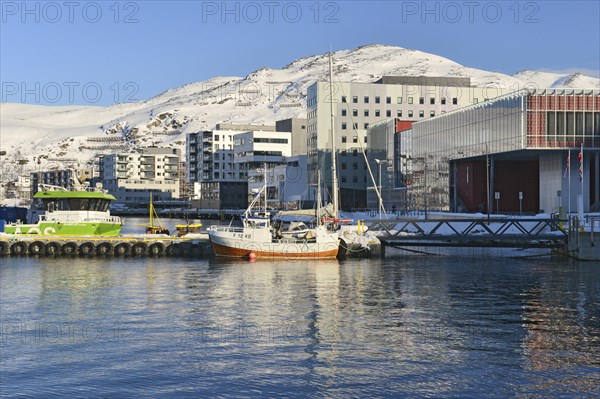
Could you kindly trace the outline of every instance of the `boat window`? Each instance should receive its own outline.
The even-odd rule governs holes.
[[[100,199],[96,198],[92,198],[94,199],[90,199],[90,203],[89,210],[96,211],[98,210],[99,202],[100,204]]]
[[[56,208],[56,210],[60,210],[61,211],[66,210],[70,210],[69,204],[69,200],[66,198],[59,198],[58,201]]]
[[[89,210],[90,203],[90,199],[82,198],[84,199],[80,199],[79,210]]]

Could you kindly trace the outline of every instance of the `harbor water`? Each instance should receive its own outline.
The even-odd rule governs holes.
[[[412,397],[510,398],[595,397],[600,389],[600,267],[595,263],[587,263],[561,258],[521,259],[427,256],[397,256],[380,259],[332,261],[229,261],[220,259],[124,258],[0,258],[0,396],[30,398],[107,398],[292,397],[305,398]]]

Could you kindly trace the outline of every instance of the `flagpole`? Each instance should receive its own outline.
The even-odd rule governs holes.
[[[569,217],[571,210],[571,171],[570,166],[571,162],[570,153],[570,147],[569,149],[567,161],[568,163],[567,167],[568,179],[568,207],[567,218],[569,221],[569,227],[570,225],[570,215]]]
[[[580,165],[580,172],[581,190],[582,202],[582,206],[583,208],[584,198],[584,184],[583,173],[584,167],[583,148],[583,141],[581,144],[581,148],[580,152],[581,156]]]

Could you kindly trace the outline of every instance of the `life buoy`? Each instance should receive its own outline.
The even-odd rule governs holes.
[[[190,251],[190,256],[193,258],[199,258],[203,256],[203,251],[202,247],[198,244],[193,244]]]
[[[113,246],[111,243],[107,242],[102,242],[104,243],[99,244],[96,249],[96,253],[100,256],[104,256],[111,255],[113,251]]]
[[[79,254],[82,256],[89,256],[93,254],[95,250],[94,244],[91,242],[85,242],[79,246]]]
[[[12,255],[21,256],[25,255],[27,251],[27,245],[23,242],[17,242],[13,244],[12,243],[10,250]]]
[[[59,254],[60,250],[60,245],[55,242],[51,242],[45,245],[45,255],[48,256],[56,256]]]
[[[121,243],[117,245],[116,245],[114,250],[114,254],[117,256],[126,256],[130,254],[131,248],[129,244],[127,243]]]
[[[133,245],[131,249],[132,255],[137,256],[146,256],[148,249],[148,248],[146,244],[142,242],[138,242]]]
[[[177,243],[174,243],[170,245],[168,249],[171,256],[177,257],[181,257],[183,253],[183,249],[181,244]]]
[[[62,246],[61,251],[62,255],[68,256],[72,256],[76,254],[77,252],[77,244],[73,242],[69,242],[67,243],[66,243]]]
[[[41,255],[45,255],[45,246],[43,242],[38,241],[34,241],[34,242],[30,244],[28,250],[30,255],[41,256]]]
[[[153,256],[160,256],[164,255],[165,251],[165,246],[161,243],[155,243],[151,245],[150,244],[149,251],[150,255]]]

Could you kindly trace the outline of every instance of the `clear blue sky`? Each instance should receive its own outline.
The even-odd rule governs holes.
[[[562,71],[578,70],[598,76],[600,67],[600,6],[598,1],[486,1],[462,2],[380,1],[266,1],[244,2],[200,1],[163,1],[35,2],[9,1],[1,0],[0,61],[1,101],[36,103],[103,105],[134,99],[143,100],[170,88],[220,75],[244,76],[261,67],[282,67],[296,58],[329,51],[330,42],[334,50],[347,49],[374,43],[393,45],[434,53],[468,66],[511,74],[523,69]]]

